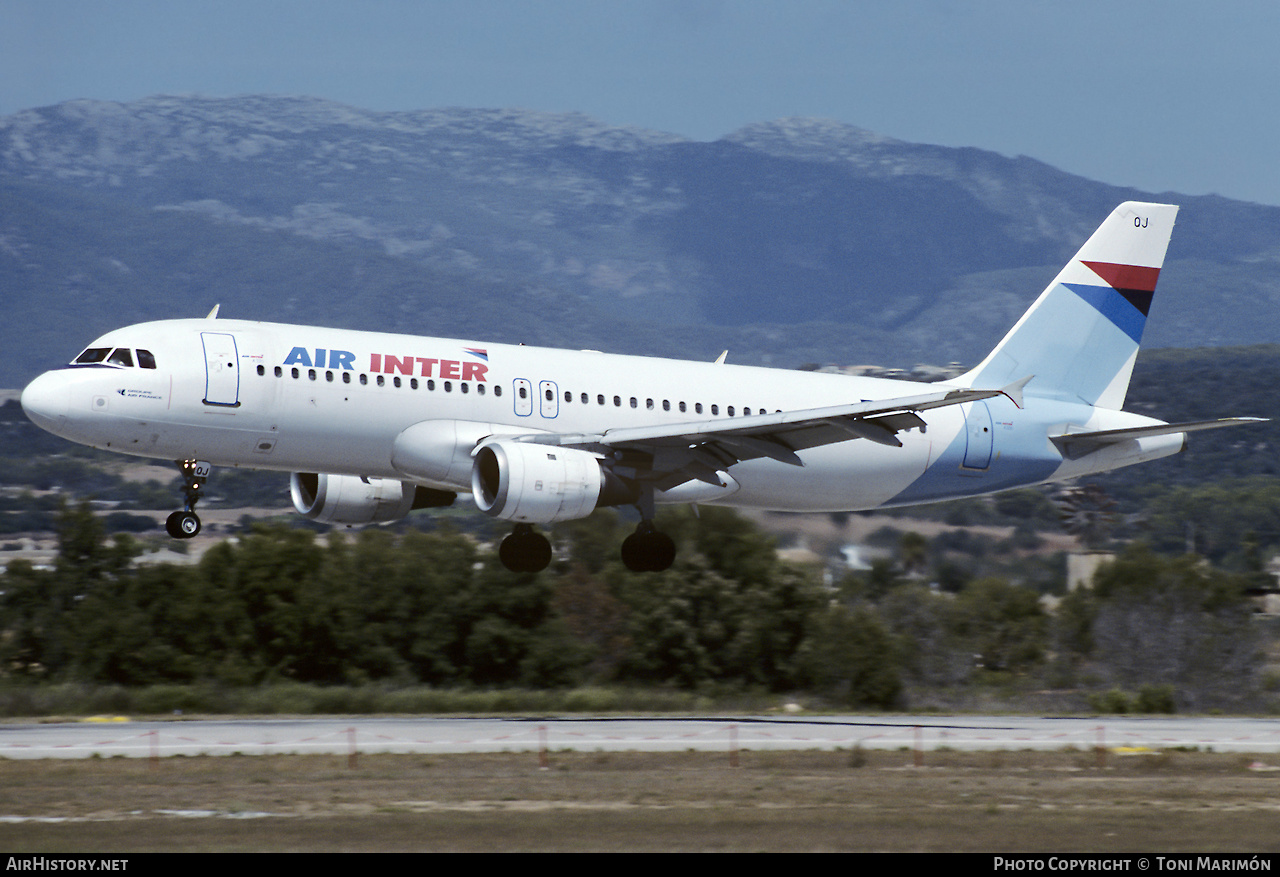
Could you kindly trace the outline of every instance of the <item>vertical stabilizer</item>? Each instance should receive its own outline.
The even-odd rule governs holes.
[[[1157,280],[1174,224],[1178,206],[1127,201],[1117,207],[991,353],[982,363],[956,382],[979,387],[999,387],[1027,375],[1035,375],[1024,390],[1028,395],[1074,401],[1117,410],[1122,407]]]

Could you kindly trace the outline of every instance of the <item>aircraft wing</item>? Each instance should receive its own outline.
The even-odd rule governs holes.
[[[1020,403],[1020,392],[1028,377],[1003,389],[951,389],[892,399],[864,401],[834,406],[676,424],[611,429],[597,434],[535,434],[512,437],[520,441],[576,447],[609,454],[621,452],[621,466],[634,469],[634,476],[653,483],[658,489],[667,490],[693,479],[720,486],[718,471],[745,460],[768,458],[795,466],[804,466],[796,451],[854,439],[862,439],[901,448],[898,432],[915,428],[925,429],[928,423],[917,412],[1005,395]]]
[[[1267,418],[1238,417],[1204,421],[1199,421],[1077,433],[1068,433],[1050,437],[1051,441],[1058,447],[1066,458],[1074,460],[1085,456],[1106,446],[1147,436],[1166,435],[1214,429],[1243,424],[1265,422]]]

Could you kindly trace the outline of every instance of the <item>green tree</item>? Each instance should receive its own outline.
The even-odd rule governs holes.
[[[956,600],[951,594],[938,593],[918,584],[908,584],[890,591],[876,607],[880,616],[894,640],[896,657],[906,677],[926,686],[952,687],[966,684],[971,677],[974,665],[972,648],[958,633],[954,620]]]
[[[661,574],[634,574],[612,564],[604,574],[615,594],[626,605],[632,651],[622,670],[630,678],[692,687],[711,682],[755,685],[780,690],[796,686],[804,676],[797,657],[813,615],[826,600],[816,576],[778,561],[775,544],[750,521],[728,509],[704,508],[696,516],[684,510],[669,511],[660,525],[682,543],[676,564]]]
[[[779,562],[767,581],[755,583],[742,589],[736,600],[740,618],[727,645],[725,668],[728,673],[749,683],[780,691],[793,688],[803,683],[805,673],[800,661],[799,651],[810,632],[814,616],[826,605],[827,598],[815,572]]]
[[[985,670],[999,672],[1026,672],[1041,662],[1044,656],[1044,645],[1047,628],[1047,616],[1039,602],[1039,595],[1028,588],[1010,584],[998,578],[984,578],[968,584],[956,598],[952,624],[956,634],[972,652],[975,661]]]
[[[74,674],[77,679],[126,685],[144,685],[165,682],[190,682],[201,676],[201,654],[198,642],[192,634],[199,629],[202,620],[195,610],[190,572],[173,564],[141,568],[100,583],[88,594],[77,608],[76,630],[85,643],[77,658]]]
[[[902,692],[902,684],[895,645],[889,631],[870,608],[863,606],[851,607],[836,605],[815,616],[811,637],[805,643],[802,659],[810,683],[820,692],[840,703],[853,707],[869,706],[887,708],[896,705]]]
[[[306,681],[333,681],[333,638],[325,600],[317,581],[324,562],[323,552],[317,549],[312,532],[302,529],[260,525],[237,543],[224,542],[207,551],[199,566],[209,585],[204,597],[217,607],[210,606],[220,676],[231,682],[252,683],[275,679]]]
[[[1247,577],[1218,571],[1192,555],[1166,560],[1140,545],[1133,545],[1095,575],[1091,597],[1094,603],[1090,633],[1092,662],[1105,681],[1130,689],[1146,686],[1172,686],[1179,708],[1203,709],[1232,706],[1255,693],[1262,657],[1257,631],[1251,623],[1251,609],[1243,593]]]
[[[51,599],[55,581],[52,572],[35,569],[28,560],[16,560],[9,563],[0,584],[0,673],[12,673],[27,679],[43,678],[51,672],[50,661],[55,660],[54,653],[61,650],[61,643],[71,636],[66,628],[66,608]]]
[[[576,558],[555,580],[552,603],[555,613],[563,622],[570,635],[587,650],[587,662],[584,668],[589,678],[598,681],[610,681],[618,675],[633,645],[629,632],[629,609],[615,594],[599,570],[593,572],[584,564],[577,562]]]
[[[666,572],[635,576],[616,569],[615,574],[625,576],[621,590],[630,610],[630,635],[634,648],[626,667],[627,674],[635,679],[652,682],[673,682],[686,687],[727,679],[725,649],[732,637],[740,616],[736,585],[713,569],[705,557],[695,553],[684,553],[678,557],[675,564]]]

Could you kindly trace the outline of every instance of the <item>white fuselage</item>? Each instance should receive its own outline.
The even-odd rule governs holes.
[[[537,432],[599,434],[611,429],[697,422],[919,394],[920,384],[880,379],[267,323],[205,319],[146,323],[115,330],[93,343],[92,348],[146,350],[154,356],[155,367],[77,364],[39,376],[23,393],[23,406],[39,425],[70,440],[123,453],[169,460],[201,460],[225,466],[401,479],[466,493],[472,489],[467,460],[477,440],[492,435]],[[659,502],[693,501],[792,511],[859,510],[972,495],[1082,475],[1172,454],[1182,447],[1182,434],[1138,438],[1077,460],[1065,460],[1048,436],[1073,431],[1116,429],[1160,423],[1147,417],[1028,395],[1021,408],[1003,396],[924,412],[927,429],[903,431],[899,448],[855,438],[799,452],[803,467],[763,457],[732,465],[722,487],[695,480],[657,496]],[[397,460],[396,440],[409,428],[429,422],[449,423],[456,441],[431,478]]]

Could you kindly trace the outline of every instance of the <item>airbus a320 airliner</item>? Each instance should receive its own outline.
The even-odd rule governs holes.
[[[216,318],[148,322],[108,332],[62,368],[40,375],[22,392],[21,405],[35,424],[69,440],[122,453],[176,461],[185,479],[185,507],[169,516],[166,529],[176,538],[194,537],[202,526],[194,509],[213,465],[288,470],[295,509],[320,521],[354,524],[397,520],[417,508],[447,505],[468,492],[482,511],[516,525],[500,546],[500,560],[513,571],[538,572],[551,561],[550,543],[532,525],[580,518],[603,506],[634,506],[642,521],[621,549],[630,570],[663,571],[675,560],[675,542],[652,526],[657,503],[700,503],[790,511],[849,511],[908,505],[1075,478],[1173,454],[1183,448],[1188,432],[1246,422],[1247,418],[1171,424],[1121,410],[1178,207],[1129,201],[1117,207],[991,353],[975,368],[954,380],[932,384],[684,361]]]

